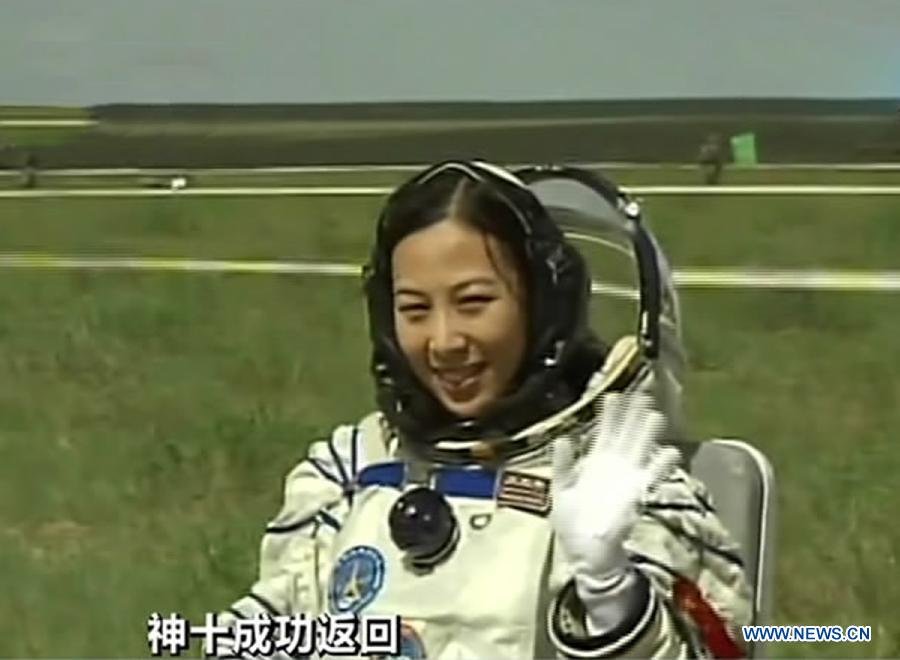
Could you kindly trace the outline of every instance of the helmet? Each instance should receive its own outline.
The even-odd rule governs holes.
[[[379,408],[407,448],[434,458],[437,444],[459,446],[459,452],[442,452],[442,460],[471,457],[466,449],[475,441],[494,440],[494,446],[502,446],[504,439],[573,403],[592,373],[601,365],[607,349],[590,330],[588,312],[591,283],[588,268],[581,254],[565,240],[563,233],[530,189],[516,176],[496,166],[480,161],[447,161],[429,168],[399,187],[387,201],[378,221],[375,244],[364,272],[372,353],[371,365]],[[395,333],[391,257],[394,246],[411,231],[393,226],[409,209],[409,201],[441,177],[469,180],[477,193],[505,209],[514,222],[510,235],[520,242],[528,291],[528,340],[525,355],[512,391],[504,397],[481,419],[463,419],[453,416],[416,377],[400,347]]]
[[[524,182],[568,237],[611,248],[617,253],[626,255],[632,261],[633,275],[637,275],[637,290],[614,288],[595,280],[592,286],[594,293],[610,293],[637,301],[637,322],[634,334],[621,337],[610,352],[602,369],[586,388],[580,403],[589,401],[605,389],[642,390],[652,392],[658,405],[666,414],[668,425],[666,433],[670,439],[683,439],[687,430],[683,418],[682,385],[686,359],[682,339],[680,306],[672,270],[664,253],[644,221],[641,205],[612,182],[596,172],[565,166],[541,165],[516,170],[517,177]]]

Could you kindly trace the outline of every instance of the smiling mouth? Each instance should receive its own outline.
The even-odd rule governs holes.
[[[442,388],[449,392],[456,393],[461,392],[473,385],[484,371],[486,367],[485,363],[480,363],[464,367],[448,369],[437,369],[433,370],[434,375],[440,384]]]

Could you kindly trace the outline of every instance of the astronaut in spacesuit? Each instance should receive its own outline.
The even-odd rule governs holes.
[[[716,516],[704,486],[681,470],[678,450],[664,444],[671,425],[661,392],[666,369],[648,369],[627,340],[608,349],[587,326],[590,279],[586,264],[530,189],[514,174],[481,162],[448,162],[427,169],[396,190],[385,205],[365,275],[378,410],[355,424],[340,426],[287,475],[284,504],[263,537],[259,579],[225,616],[343,613],[400,615],[402,622],[402,653],[407,657],[449,658],[642,657],[740,657],[742,650],[736,631],[750,619],[750,594],[736,546]]]

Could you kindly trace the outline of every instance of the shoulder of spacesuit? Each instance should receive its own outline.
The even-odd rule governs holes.
[[[269,525],[279,529],[298,525],[303,521],[319,515],[319,512],[330,510],[342,501],[349,499],[354,489],[358,474],[369,465],[391,459],[391,435],[380,412],[366,414],[358,423],[338,425],[328,437],[310,443],[307,456],[290,470],[285,480],[284,504],[279,514]]]
[[[393,454],[392,435],[383,415],[376,411],[366,415],[354,424],[343,424],[336,427],[328,438],[311,443],[306,461],[327,468],[331,468],[330,472],[335,473],[342,485],[349,486],[358,472],[371,464],[391,459]]]
[[[384,415],[379,410],[366,414],[356,425],[340,427],[335,433],[342,432],[355,439],[357,444],[359,469],[375,463],[393,459],[396,449],[396,438]]]

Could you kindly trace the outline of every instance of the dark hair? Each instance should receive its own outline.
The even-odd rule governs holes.
[[[452,217],[497,240],[511,255],[520,278],[525,284],[526,295],[530,295],[530,272],[523,228],[515,210],[486,183],[473,180],[462,172],[450,170],[439,174],[388,203],[390,222],[385,225],[380,241],[387,255],[391,255],[398,244],[409,235]],[[489,245],[486,245],[488,256],[496,269],[497,263]]]

